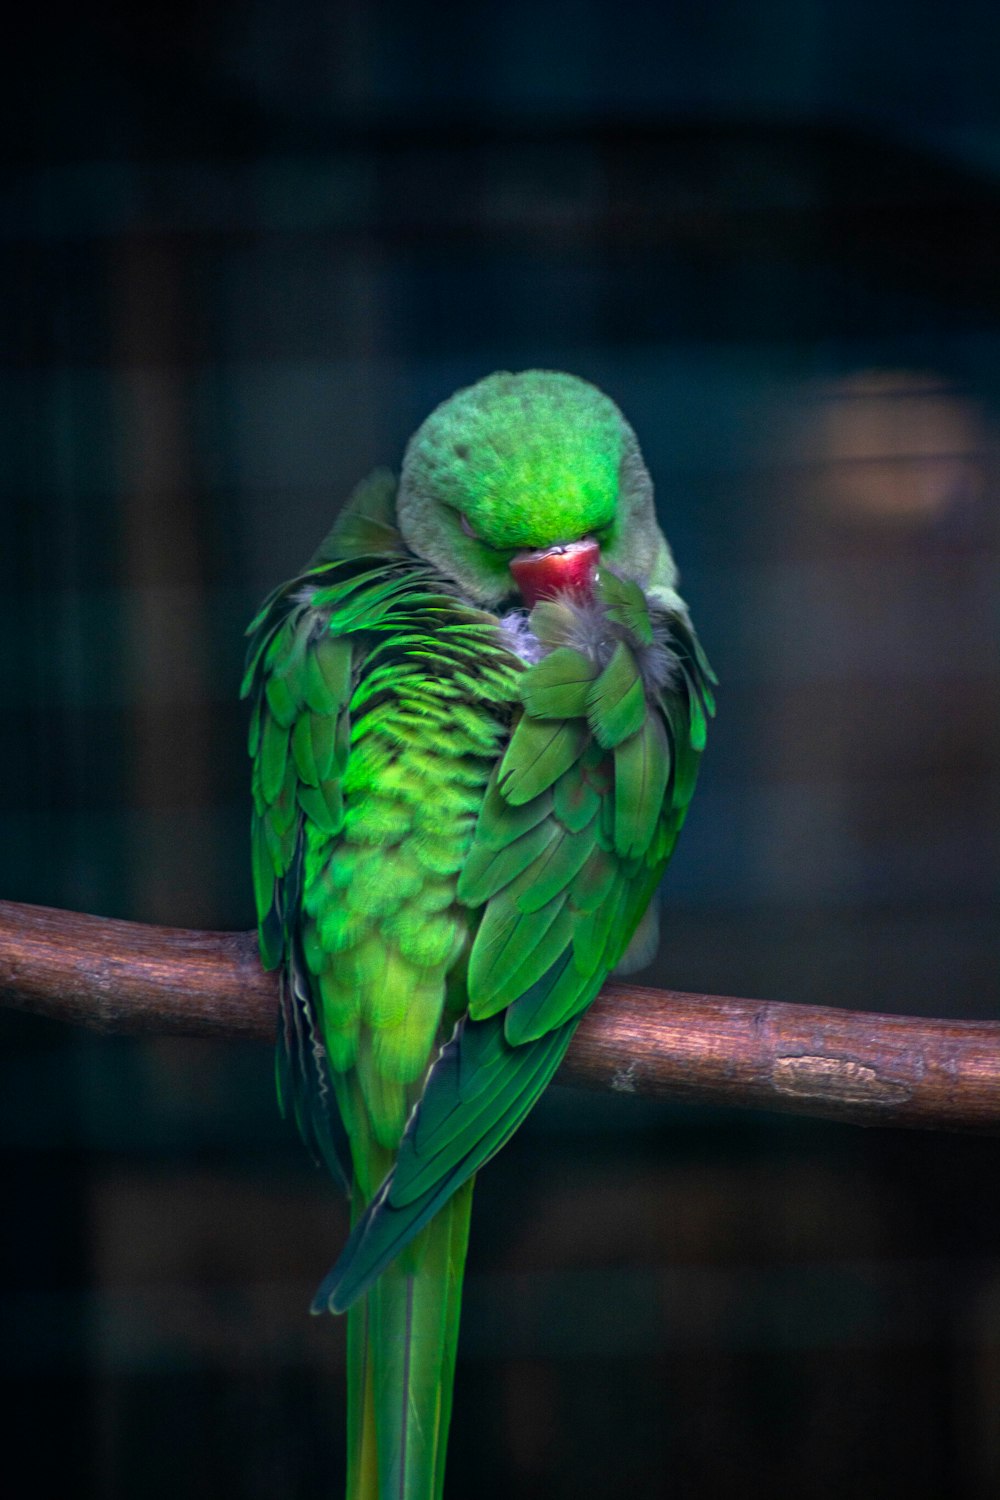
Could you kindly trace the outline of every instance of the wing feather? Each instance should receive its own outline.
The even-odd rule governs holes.
[[[576,1025],[575,1019],[532,1046],[513,1048],[504,1040],[502,1019],[497,1017],[483,1022],[463,1021],[440,1055],[424,1089],[427,1106],[441,1121],[441,1133],[429,1132],[423,1136],[419,1155],[415,1147],[416,1131],[413,1119],[404,1136],[396,1166],[357,1223],[338,1260],[324,1280],[313,1303],[313,1310],[342,1311],[358,1298],[456,1190],[503,1146],[523,1121],[562,1061]],[[462,1077],[470,1068],[479,1076],[482,1108],[473,1105],[476,1131],[464,1129],[471,1101],[461,1096]],[[463,1062],[462,1049],[474,1051],[474,1059]],[[413,1181],[426,1183],[420,1192],[410,1192]]]
[[[651,897],[690,801],[714,679],[685,616],[665,616],[651,607],[637,585],[607,575],[602,593],[606,638],[588,658],[571,607],[563,601],[542,601],[530,619],[548,651],[520,680],[521,715],[483,797],[473,843],[456,891],[479,920],[467,967],[468,1011],[431,1067],[391,1169],[317,1295],[316,1306],[343,1309],[361,1294],[439,1208],[513,1133],[558,1068],[581,1015],[627,947]]]

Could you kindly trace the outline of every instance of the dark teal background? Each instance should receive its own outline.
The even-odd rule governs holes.
[[[244,626],[262,595],[307,558],[351,486],[375,463],[398,463],[407,434],[451,390],[496,368],[557,367],[594,379],[619,402],[639,433],[699,631],[723,683],[699,793],[666,885],[663,949],[649,981],[683,989],[927,1014],[996,1018],[1000,1004],[997,837],[1000,820],[1000,32],[993,5],[767,3],[690,6],[513,0],[462,7],[257,2],[22,12],[4,48],[0,365],[0,890],[7,898],[197,928],[250,926],[244,708],[236,701]],[[1000,1486],[1000,1154],[995,1142],[872,1131],[556,1090],[478,1186],[449,1481],[452,1497],[994,1496]],[[343,1235],[344,1209],[277,1119],[266,1047],[94,1038],[5,1013],[0,1019],[0,1160],[4,1190],[0,1425],[10,1474],[26,1463],[32,1492],[101,1497],[320,1497],[341,1491],[343,1328],[307,1318],[308,1299]]]

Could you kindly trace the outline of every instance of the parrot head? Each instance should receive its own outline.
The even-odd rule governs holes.
[[[613,401],[589,383],[567,374],[533,369],[519,374],[498,372],[453,395],[433,412],[411,438],[404,457],[397,502],[398,524],[408,546],[458,583],[469,598],[489,608],[518,593],[529,609],[538,598],[565,591],[586,597],[603,563],[622,576],[671,590],[676,576],[667,546],[655,518],[652,484],[634,433]]]

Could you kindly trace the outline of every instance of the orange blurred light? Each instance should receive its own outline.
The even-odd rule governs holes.
[[[820,488],[828,504],[840,512],[889,521],[931,520],[955,505],[980,497],[983,485],[983,456],[986,443],[977,404],[934,375],[903,371],[866,371],[843,379],[821,396],[817,423],[807,444],[807,457],[826,469]]]

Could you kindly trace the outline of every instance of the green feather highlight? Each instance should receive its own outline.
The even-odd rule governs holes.
[[[290,762],[286,766],[285,777],[280,791],[270,807],[268,815],[274,830],[283,837],[290,831],[297,817],[298,809],[295,795],[297,783],[294,765]]]
[[[554,899],[550,905],[554,915],[550,924],[539,934],[533,946],[525,952],[514,968],[503,962],[495,962],[490,970],[482,972],[478,982],[490,991],[489,1000],[483,1006],[484,1011],[494,1015],[502,1007],[509,1006],[540,980],[552,964],[554,955],[559,954],[570,944],[578,915],[564,900]]]
[[[332,867],[332,874],[341,891],[341,898],[350,908],[377,918],[395,917],[400,913],[419,880],[418,872],[394,870],[389,863],[367,848],[344,846],[343,855],[335,861]]]
[[[362,1028],[355,1063],[356,1075],[374,1141],[381,1147],[389,1151],[395,1150],[403,1133],[409,1111],[406,1085],[389,1078],[383,1073],[373,1052],[370,1033]]]
[[[405,603],[415,603],[427,596],[411,593],[411,581],[402,573],[386,569],[382,577],[363,588],[356,588],[347,598],[339,588],[334,595],[325,591],[318,592],[314,599],[314,605],[321,608],[334,603],[337,609],[331,619],[331,628],[335,628],[338,634],[345,636],[356,630],[386,628],[386,620],[392,618],[392,606],[402,595]]]
[[[346,837],[353,843],[365,843],[380,847],[396,845],[409,833],[413,825],[413,814],[410,808],[397,801],[370,795],[366,800],[354,803],[346,810],[344,824]]]
[[[596,847],[591,853],[587,861],[574,880],[571,889],[571,899],[575,908],[582,913],[588,914],[597,910],[605,901],[618,873],[618,863],[609,851]]]
[[[647,602],[643,591],[635,581],[621,578],[605,568],[600,575],[599,593],[606,605],[608,617],[628,632],[639,644],[648,646],[653,643],[654,635]]]
[[[361,1020],[368,1026],[396,1022],[405,1010],[407,985],[411,977],[407,967],[401,975],[398,958],[382,938],[375,924],[370,922],[363,937],[353,945],[345,948],[328,964],[339,985],[357,992]],[[321,916],[320,931],[325,927]]]
[[[614,835],[616,852],[627,858],[638,857],[648,849],[660,815],[670,770],[670,751],[666,732],[658,716],[650,714],[639,731],[615,748],[615,812]]]
[[[464,946],[465,926],[452,916],[440,914],[434,916],[421,909],[396,926],[395,933],[401,955],[423,968],[448,968],[456,956],[456,950]]]
[[[342,777],[347,770],[351,746],[351,724],[349,714],[345,711],[339,715],[336,727],[333,757],[331,768],[331,774],[335,777]]]
[[[337,753],[337,736],[341,718],[311,712],[303,717],[309,728],[313,762],[316,770],[317,784],[342,774],[344,768]]]
[[[435,838],[423,836],[415,845],[415,856],[420,866],[428,873],[435,876],[456,875],[463,866],[465,851],[462,845],[450,839]]]
[[[685,810],[681,810],[671,818],[663,818],[657,828],[649,858],[651,863],[661,865],[669,860],[685,818]]]
[[[496,850],[505,847],[535,826],[550,814],[553,804],[552,793],[548,788],[525,803],[513,806],[499,790],[498,772],[495,768],[488,782],[479,812],[475,835],[477,847]]]
[[[249,755],[252,760],[256,758],[260,742],[261,728],[261,702],[258,697],[254,702],[251,712],[248,734],[248,741],[247,746]]]
[[[505,1036],[512,1045],[519,1046],[538,1040],[580,1012],[594,999],[604,979],[603,967],[595,974],[581,974],[569,958],[568,951],[563,960],[552,968],[550,982],[540,982],[514,1002],[507,1011],[505,1019]]]
[[[600,797],[610,790],[612,778],[612,763],[605,751],[596,741],[592,741],[586,748],[580,760],[580,772]]]
[[[336,956],[345,950],[357,946],[370,934],[373,920],[370,913],[352,908],[343,901],[328,896],[320,905],[315,929],[316,940],[321,946],[315,963],[307,945],[306,954],[310,969],[314,972],[320,972],[333,955],[334,971],[339,981],[343,979]]]
[[[280,877],[286,874],[291,864],[296,844],[296,830],[294,826],[281,829],[273,816],[267,815],[261,821],[264,834],[276,874]]]
[[[405,1008],[397,1022],[380,1024],[372,1033],[373,1057],[380,1071],[386,1078],[404,1084],[414,1084],[424,1073],[440,1019],[443,1006],[444,988],[442,979],[432,983],[411,987]]]
[[[354,1067],[357,1056],[360,1028],[355,1022],[348,1022],[340,1027],[335,1026],[331,1020],[325,1018],[323,1037],[330,1067],[338,1073],[343,1073]]]
[[[305,633],[298,628],[298,612],[290,616],[282,628],[273,638],[264,656],[266,671],[264,682],[265,697],[273,715],[286,728],[290,727],[298,710],[305,681],[303,662],[305,643]]]
[[[525,716],[519,722],[500,767],[500,789],[505,798],[515,806],[527,802],[552,785],[579,757],[587,738],[586,727],[575,721],[538,721]]]
[[[615,874],[607,895],[587,922],[579,924],[574,932],[573,947],[573,960],[578,972],[584,975],[592,974],[602,967],[611,968],[611,964],[605,962],[605,951],[608,947],[611,930],[617,915],[623,893],[626,887],[626,873],[619,868]]]
[[[258,919],[262,922],[273,906],[275,883],[275,870],[267,840],[265,826],[262,819],[255,816],[253,820],[251,845],[253,885]],[[264,963],[266,968],[276,967],[276,961]]]
[[[350,695],[351,665],[351,646],[349,640],[337,638],[328,634],[318,638],[307,653],[305,676],[305,701],[313,712],[320,715],[333,715],[345,703]]]
[[[398,1156],[389,1200],[395,1208],[405,1210],[416,1205],[464,1162],[471,1150],[478,1156],[484,1142],[516,1112],[523,1114],[540,1092],[539,1082],[552,1076],[553,1037],[541,1046],[513,1051],[505,1043],[496,1063],[486,1070],[485,1085],[471,1098],[441,1117],[443,1121],[436,1132],[422,1135],[419,1152],[407,1148],[415,1137],[412,1132]]]
[[[614,834],[615,808],[614,797],[606,796],[601,799],[599,810],[596,841],[601,848],[610,851],[614,849]]]
[[[688,692],[688,701],[690,716],[690,744],[692,749],[700,754],[705,746],[707,735],[707,727],[706,718],[699,695],[695,688],[690,676],[685,669],[684,676]]]
[[[452,730],[461,735],[469,752],[494,754],[498,737],[498,725],[490,716],[484,715],[479,707],[456,701],[449,708],[449,718]]]
[[[666,721],[672,750],[673,776],[671,787],[671,801],[674,806],[686,807],[691,800],[696,783],[700,757],[698,753],[692,749],[690,741],[690,722],[686,704],[677,695],[664,695],[660,701]]]
[[[278,795],[284,782],[289,748],[289,737],[287,729],[269,712],[264,712],[262,720],[262,730],[259,762],[262,792],[267,802],[273,802]]]
[[[516,903],[518,889],[516,885],[494,897],[487,906],[470,955],[467,979],[470,1015],[476,1020],[484,1020],[502,1007],[497,1003],[498,981],[519,963],[545,936],[558,916],[565,899],[563,894],[557,895],[544,906],[529,913],[519,912]],[[522,876],[521,889],[527,888]]]
[[[340,782],[336,780],[330,780],[317,787],[300,785],[297,793],[298,801],[307,817],[324,833],[333,837],[341,831],[344,821],[343,797]]]
[[[597,811],[599,803],[599,792],[587,775],[581,762],[564,773],[555,784],[553,806],[557,817],[571,832],[578,832],[590,823]]]
[[[638,730],[646,714],[645,690],[633,655],[626,643],[619,640],[607,665],[590,689],[587,701],[588,718],[595,737],[602,747],[611,748]]]
[[[597,673],[596,665],[578,652],[566,647],[560,647],[545,656],[525,673],[521,682],[521,697],[527,713],[534,718],[570,718],[586,715],[589,688]]]
[[[435,913],[444,910],[452,905],[456,897],[456,893],[453,883],[445,879],[427,880],[425,876],[419,889],[414,895],[414,909],[419,912]]]
[[[321,778],[313,749],[311,724],[312,714],[303,714],[298,717],[292,732],[291,745],[296,770],[302,781],[313,787],[319,784]]]
[[[356,985],[348,982],[338,965],[331,969],[325,969],[317,977],[317,986],[322,1002],[324,1025],[341,1029],[351,1025],[357,1030],[361,1019],[361,1010]]]
[[[557,837],[556,831],[548,821],[543,821],[504,847],[492,848],[477,841],[461,872],[456,890],[457,898],[468,906],[479,906],[522,874]]]
[[[544,851],[534,862],[529,873],[530,881],[516,898],[516,904],[521,913],[531,913],[546,905],[553,897],[565,892],[588,858],[594,846],[592,832],[585,829],[575,834],[559,829]]]
[[[323,1036],[331,1066],[339,1073],[354,1065],[360,1034],[360,1010],[355,989],[341,982],[334,973],[326,971],[318,979],[323,1025]]]
[[[699,755],[691,749],[686,740],[675,754],[672,799],[677,808],[685,809],[692,800],[696,784],[699,766]]]

